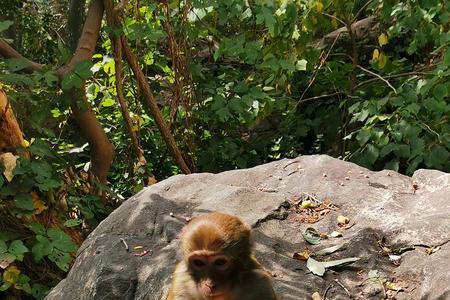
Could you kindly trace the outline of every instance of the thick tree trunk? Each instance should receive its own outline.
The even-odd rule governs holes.
[[[13,109],[7,97],[5,92],[0,88],[0,153],[11,152],[15,152],[15,149],[23,144],[24,141],[22,132],[16,119],[14,114]]]

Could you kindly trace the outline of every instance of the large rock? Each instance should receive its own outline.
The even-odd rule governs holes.
[[[277,161],[249,169],[224,172],[219,174],[206,174],[178,175],[145,189],[126,201],[95,229],[79,249],[75,263],[67,277],[52,290],[46,299],[148,299],[161,300],[165,298],[174,266],[179,257],[178,252],[179,245],[178,234],[185,222],[184,218],[210,211],[221,211],[237,215],[254,228],[256,255],[267,270],[274,274],[275,289],[281,299],[307,299],[316,291],[330,299],[379,299],[396,294],[396,299],[450,299],[450,243],[446,243],[450,238],[450,174],[431,170],[418,170],[412,178],[390,171],[371,172],[354,164],[324,156],[303,156],[296,159]],[[346,243],[344,248],[324,259],[337,259],[356,256],[362,258],[352,265],[327,271],[322,278],[309,272],[304,261],[292,259],[293,253],[301,251],[307,247],[313,251],[337,244]],[[320,200],[328,199],[336,206],[316,224],[306,224],[294,204],[305,195],[311,195]],[[350,228],[344,230],[344,238],[330,238],[315,246],[307,245],[301,234],[308,227],[314,227],[320,232],[329,233],[338,229],[336,218],[341,214],[350,219]],[[399,266],[394,265],[386,253],[388,249],[396,250],[411,247],[402,256]],[[381,279],[396,283],[383,286],[378,279],[368,279],[368,272],[378,270]],[[433,254],[426,255],[425,250],[432,245],[442,245]],[[404,291],[394,292],[388,287],[401,287]],[[130,247],[128,252],[123,241]],[[136,251],[135,246],[144,246]]]

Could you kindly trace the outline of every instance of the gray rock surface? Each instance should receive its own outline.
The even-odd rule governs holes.
[[[175,176],[145,189],[126,201],[94,230],[79,249],[76,260],[67,277],[53,289],[46,299],[148,299],[161,300],[165,298],[174,266],[179,257],[178,251],[179,245],[178,234],[185,223],[184,218],[211,211],[219,211],[237,215],[253,227],[256,255],[265,268],[274,274],[274,286],[281,299],[310,299],[313,292],[326,293],[327,299],[384,299],[385,293],[389,299],[450,299],[450,243],[446,243],[450,238],[450,174],[432,170],[418,170],[412,178],[390,171],[373,172],[353,164],[322,155],[277,161],[249,169],[229,171],[218,174],[207,173]],[[327,271],[322,278],[309,272],[304,261],[292,259],[293,254],[307,248],[313,251],[345,242],[345,247],[323,259],[338,259],[356,256],[362,258],[354,264]],[[302,220],[296,202],[310,194],[320,201],[327,200],[336,206],[311,225]],[[320,245],[307,245],[301,234],[309,227],[313,227],[322,233],[330,233],[335,230],[343,230],[343,237],[324,239]],[[409,251],[403,252],[399,267],[394,265],[382,250],[382,245],[392,250],[410,247]],[[404,290],[397,293],[375,280],[367,279],[370,270],[377,270],[381,276]],[[345,230],[338,228],[337,219],[339,215],[347,216],[351,221]],[[433,245],[442,245],[432,255],[426,255],[424,250]],[[127,252],[123,239],[130,248]],[[136,251],[135,246],[144,246]]]

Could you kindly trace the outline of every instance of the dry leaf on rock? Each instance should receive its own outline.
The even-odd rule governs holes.
[[[3,173],[5,177],[8,181],[9,182],[13,179],[14,175],[13,176],[13,171],[16,166],[17,157],[11,153],[9,152],[8,152],[0,155],[0,163],[4,165],[5,171],[4,169]]]

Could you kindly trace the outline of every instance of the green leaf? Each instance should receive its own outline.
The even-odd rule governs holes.
[[[47,230],[47,234],[50,239],[51,239],[53,247],[65,252],[75,252],[78,248],[77,246],[68,235],[61,230],[55,228],[51,228]]]
[[[64,226],[69,227],[75,227],[81,224],[84,221],[77,219],[69,219],[71,220],[67,220],[64,224]]]
[[[433,95],[436,99],[441,100],[443,100],[448,94],[446,85],[442,84],[437,84],[433,90]]]
[[[31,295],[36,299],[42,299],[47,295],[49,291],[49,287],[36,283],[35,282],[32,286]]]
[[[20,194],[16,194],[14,198],[15,200],[16,207],[22,209],[26,210],[31,211],[34,209],[32,198],[30,194],[28,193],[18,193]]]
[[[25,246],[21,240],[14,240],[10,245],[8,251],[9,252],[17,256],[17,255],[29,252],[29,249]]]
[[[447,49],[444,55],[444,64],[448,67],[450,67],[450,48],[447,48]]]
[[[368,144],[364,152],[365,158],[370,165],[373,165],[378,158],[379,156],[379,152],[378,148],[371,144]]]
[[[380,154],[379,154],[382,159],[384,157],[393,151],[395,149],[396,149],[397,146],[398,145],[390,143],[392,144],[388,144],[381,149]]]
[[[365,145],[370,138],[371,136],[371,132],[369,129],[363,128],[357,133],[356,139],[359,143],[360,147],[361,146]]]
[[[76,65],[74,71],[77,75],[83,79],[87,79],[91,77],[93,74],[91,70],[93,64],[92,62],[88,60],[83,60],[85,61],[82,61]]]
[[[9,70],[13,72],[16,72],[24,69],[30,66],[30,63],[26,60],[22,58],[15,58],[11,59],[8,59],[6,60],[6,64]]]
[[[408,158],[410,155],[410,146],[405,144],[401,144],[403,145],[397,145],[397,146],[394,150],[395,155],[399,156],[397,157],[401,157]]]
[[[6,291],[9,287],[11,287],[12,284],[8,282],[3,282],[0,286],[0,292]]]
[[[450,153],[445,147],[438,145],[434,147],[433,148],[429,154],[425,157],[425,163],[426,163],[428,167],[441,168],[446,163],[447,163],[450,156]]]
[[[51,71],[47,71],[44,75],[45,80],[48,86],[53,86],[54,83],[58,81],[58,77]]]
[[[32,223],[27,227],[36,234],[46,235],[46,230],[42,224],[36,223]]]
[[[290,72],[294,72],[296,69],[296,68],[293,63],[287,60],[281,59],[279,62],[280,65],[282,69],[283,69]]]
[[[44,157],[48,157],[55,158],[55,155],[54,155],[52,150],[48,145],[47,143],[39,139],[37,139],[30,145],[29,150],[31,153],[37,156]]]
[[[60,269],[64,271],[68,271],[72,259],[68,253],[63,252],[56,249],[55,248],[49,256],[48,254],[48,258],[56,264]]]
[[[4,253],[6,252],[8,248],[5,241],[4,240],[0,240],[0,253]]]
[[[6,21],[0,21],[0,32],[7,30],[13,23],[14,25],[14,22],[9,20],[4,20]]]
[[[69,72],[69,73],[65,75],[62,81],[61,86],[63,90],[77,89],[81,87],[82,82],[81,78],[76,74],[72,72]]]
[[[104,97],[101,103],[101,106],[106,107],[110,107],[116,104],[116,102],[110,97]]]
[[[263,7],[262,9],[263,19],[264,17],[264,22],[269,31],[269,34],[273,37],[275,34],[275,25],[276,21],[271,10],[269,8],[265,7]]]
[[[50,164],[48,162],[40,160],[36,160],[31,162],[30,167],[31,169],[37,177],[46,178],[48,178],[52,176],[52,168]]]
[[[11,84],[15,84],[25,86],[30,86],[30,87],[34,86],[34,82],[29,76],[15,73],[10,73],[8,74],[0,74],[0,81],[6,82]]]
[[[33,246],[31,251],[36,262],[40,262],[42,258],[52,253],[53,247],[50,241],[47,237],[41,235],[37,235],[36,237],[37,243],[33,245]]]
[[[295,65],[296,69],[296,70],[301,71],[306,71],[307,67],[307,62],[308,64],[307,60],[303,59],[302,60],[298,60]]]

